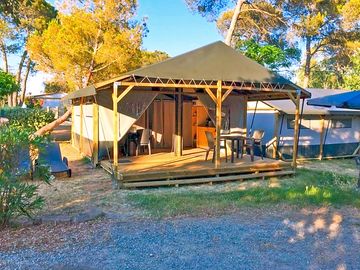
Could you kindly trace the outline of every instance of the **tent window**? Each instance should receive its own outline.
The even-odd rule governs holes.
[[[301,124],[300,128],[303,129],[310,129],[311,127],[311,120],[309,119],[303,119],[301,120]],[[295,123],[295,119],[293,118],[288,118],[287,121],[287,129],[294,129]]]
[[[352,119],[350,118],[344,118],[342,119],[336,119],[332,120],[332,124],[331,127],[334,128],[352,128]]]

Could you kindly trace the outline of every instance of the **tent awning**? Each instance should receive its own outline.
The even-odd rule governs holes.
[[[85,88],[83,88],[74,92],[70,93],[61,99],[63,101],[70,100],[82,97],[91,96],[95,95],[96,93],[96,88],[92,85]]]
[[[360,110],[360,91],[352,91],[350,92],[349,92],[333,95],[318,98],[310,99],[307,103],[308,105],[326,107],[332,107],[350,109],[355,109]]]
[[[121,76],[102,82],[97,83],[92,86],[96,90],[110,89],[115,81],[125,86],[131,84],[142,87],[154,87],[163,88],[170,87],[181,88],[185,87],[204,88],[204,87],[215,88],[218,81],[223,81],[223,88],[232,87],[237,90],[246,90],[248,94],[258,94],[259,91],[266,91],[270,97],[273,92],[300,91],[302,98],[307,98],[312,95],[305,90],[283,77],[269,70],[263,66],[252,60],[220,41],[216,42],[164,61],[122,74]],[[88,87],[77,91],[79,94],[69,95],[67,99],[72,99],[92,93]],[[281,99],[287,98],[286,92],[283,96],[276,98]]]

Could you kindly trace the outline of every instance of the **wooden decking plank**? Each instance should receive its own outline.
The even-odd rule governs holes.
[[[156,180],[172,178],[200,177],[210,175],[208,176],[216,175],[242,173],[250,173],[259,172],[281,170],[288,169],[292,166],[285,164],[270,164],[272,165],[267,164],[263,166],[255,166],[247,167],[249,166],[237,167],[222,168],[214,169],[216,168],[208,169],[201,169],[194,171],[166,171],[139,173],[123,173],[123,177],[122,180],[128,182],[132,181],[147,180]]]
[[[261,178],[266,177],[271,177],[289,175],[295,174],[293,170],[289,171],[274,171],[270,172],[256,173],[240,175],[222,176],[218,177],[198,178],[189,179],[173,180],[151,181],[139,182],[125,183],[122,185],[126,188],[152,187],[161,186],[177,185],[192,184],[197,184],[213,182],[239,181],[249,179]]]

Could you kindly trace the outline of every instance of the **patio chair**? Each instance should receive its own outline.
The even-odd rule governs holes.
[[[236,128],[230,128],[230,133],[237,133],[241,134],[246,135],[246,128],[234,127]]]
[[[248,149],[250,150],[251,160],[252,161],[254,161],[254,149],[255,147],[259,147],[261,154],[261,159],[263,159],[264,153],[263,154],[262,144],[262,140],[264,136],[265,132],[262,130],[255,130],[250,138],[246,138],[244,141],[244,144],[242,148]],[[241,159],[243,155],[243,149],[241,152]]]
[[[149,129],[143,129],[142,131],[141,129],[140,141],[137,146],[137,151],[136,155],[138,155],[141,149],[141,148],[146,147],[148,148],[148,154],[151,155],[151,140],[150,142],[151,136],[151,130]]]
[[[206,149],[206,152],[205,161],[207,161],[208,157],[210,151],[213,151],[212,163],[213,162],[215,161],[215,141],[213,135],[210,131],[205,131],[205,133],[208,145]],[[220,149],[225,149],[226,162],[228,161],[227,156],[227,147],[224,145],[220,145]]]
[[[39,152],[39,158],[37,162],[38,165],[43,163],[44,164],[50,166],[50,169],[51,173],[59,173],[66,172],[68,177],[71,177],[71,170],[68,166],[68,161],[66,157],[62,157],[62,156],[59,144],[56,142],[52,142],[47,145],[44,150]]]

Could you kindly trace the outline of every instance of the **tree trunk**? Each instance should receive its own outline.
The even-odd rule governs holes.
[[[247,1],[245,0],[238,0],[235,8],[234,13],[232,17],[231,23],[229,28],[227,34],[225,41],[225,43],[229,46],[234,47],[231,42],[234,32],[235,28],[239,15],[240,14],[242,5]]]
[[[27,54],[27,51],[25,50],[22,55],[20,60],[17,74],[16,79],[17,82],[20,86],[21,82],[21,77],[22,71]],[[18,102],[18,93],[17,91],[12,94],[12,106],[17,106]]]
[[[12,94],[9,94],[8,97],[8,106],[11,107],[13,106],[12,101]]]
[[[13,107],[17,106],[18,102],[18,92],[16,91],[12,93],[12,107]]]
[[[27,89],[27,83],[28,77],[30,73],[32,62],[29,58],[26,66],[26,71],[25,76],[23,80],[23,84],[22,89],[20,100],[21,100],[21,106],[24,103],[26,91]]]
[[[303,86],[304,88],[308,88],[309,87],[311,68],[311,61],[312,57],[311,50],[311,38],[310,36],[306,36],[306,52],[305,66],[304,75]]]
[[[42,129],[37,130],[34,134],[34,136],[41,136],[49,132],[50,132],[61,124],[65,121],[66,121],[69,116],[70,116],[72,112],[70,108],[66,113],[57,119],[41,128]]]
[[[6,73],[7,72],[9,71],[8,62],[6,47],[5,43],[1,41],[0,48],[2,54],[3,62],[3,69]],[[7,96],[8,100],[8,106],[11,107],[12,107],[12,96],[11,94]]]
[[[9,71],[8,64],[8,60],[7,56],[6,45],[2,42],[1,41],[0,48],[3,58],[3,69],[6,73],[7,72]]]

